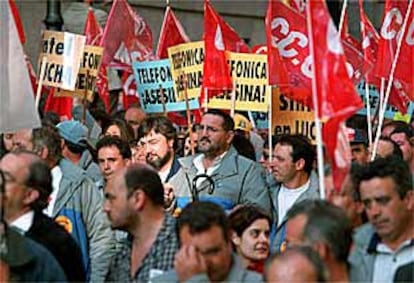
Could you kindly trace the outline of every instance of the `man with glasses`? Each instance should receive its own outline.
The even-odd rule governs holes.
[[[227,114],[218,110],[210,110],[203,115],[198,132],[198,148],[199,154],[192,156],[185,157],[179,160],[181,167],[177,174],[172,178],[170,182],[174,189],[175,197],[174,205],[178,212],[191,201],[196,200],[209,200],[219,204],[226,210],[230,210],[235,206],[239,204],[250,203],[254,203],[263,208],[265,211],[270,212],[270,199],[265,182],[265,175],[264,171],[259,164],[239,155],[231,144],[234,134],[234,120]]]

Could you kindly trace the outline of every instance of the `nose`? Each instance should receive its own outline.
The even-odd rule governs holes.
[[[264,232],[263,232],[259,234],[259,238],[260,242],[265,242],[265,243],[269,241],[269,239]]]
[[[377,202],[373,201],[371,205],[367,211],[368,214],[372,216],[371,217],[375,218],[379,216],[380,216],[381,212],[381,209]]]
[[[103,205],[103,210],[106,214],[107,213],[110,211],[110,207],[108,202],[105,198]]]

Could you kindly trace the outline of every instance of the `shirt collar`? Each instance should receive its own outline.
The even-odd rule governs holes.
[[[32,210],[22,215],[13,221],[10,225],[18,229],[15,230],[17,230],[23,234],[27,232],[29,230],[33,223],[34,216],[34,212]]]

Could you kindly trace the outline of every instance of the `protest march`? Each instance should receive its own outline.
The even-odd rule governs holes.
[[[414,0],[264,0],[256,5],[267,6],[261,18],[264,39],[253,47],[225,17],[242,15],[242,2],[199,0],[204,24],[183,25],[180,21],[192,6],[182,1],[157,1],[155,7],[164,11],[161,27],[150,25],[133,0],[105,0],[69,1],[61,12],[60,0],[47,1],[47,18],[34,43],[40,47],[35,59],[27,46],[27,18],[21,16],[26,6],[15,0],[2,0],[0,4],[0,236],[0,282],[316,282],[414,282]],[[60,14],[69,11],[72,4],[82,16],[82,31],[73,31]],[[370,4],[381,8],[382,18],[374,21]],[[189,38],[187,31],[201,31],[199,38]],[[220,9],[224,5],[231,7],[231,13],[224,15]]]

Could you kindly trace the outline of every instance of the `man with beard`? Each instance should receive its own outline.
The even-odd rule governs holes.
[[[156,169],[163,183],[167,183],[179,170],[180,166],[175,154],[176,134],[176,130],[170,120],[164,116],[152,116],[144,119],[138,129],[138,139],[145,151],[147,163]]]
[[[231,144],[234,136],[234,121],[228,114],[218,110],[210,110],[203,115],[198,132],[198,151],[201,153],[194,156],[185,157],[179,160],[181,167],[177,173],[169,182],[174,187],[175,199],[174,205],[177,213],[190,201],[197,200],[208,200],[216,203],[222,206],[226,210],[232,210],[236,205],[249,203],[256,204],[267,212],[270,212],[270,199],[265,180],[265,173],[259,164],[240,155]]]

